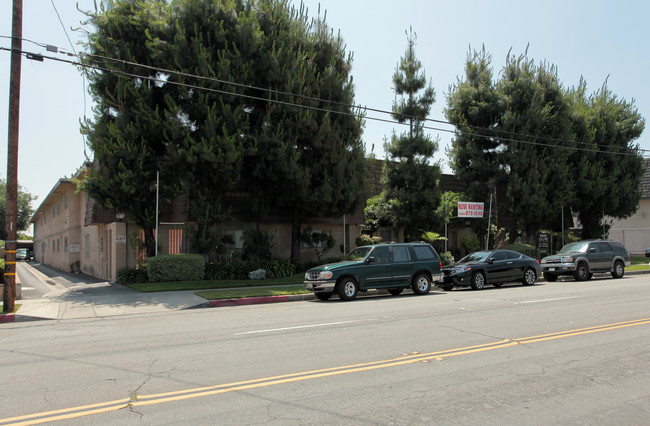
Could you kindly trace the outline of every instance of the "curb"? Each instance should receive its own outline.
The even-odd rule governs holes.
[[[209,307],[218,307],[237,306],[259,304],[278,303],[282,302],[312,300],[316,298],[312,294],[306,294],[302,295],[288,295],[270,296],[252,297],[229,299],[209,300]]]
[[[6,314],[2,313],[1,315],[0,313],[0,323],[14,322],[15,320],[15,314],[13,313]]]

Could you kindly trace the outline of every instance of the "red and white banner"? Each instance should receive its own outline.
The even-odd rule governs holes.
[[[465,217],[482,218],[484,209],[484,203],[469,202],[465,202],[459,201],[458,204],[458,217]]]

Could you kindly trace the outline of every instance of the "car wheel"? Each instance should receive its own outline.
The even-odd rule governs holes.
[[[452,285],[443,285],[439,287],[444,291],[450,291],[454,288],[453,287]]]
[[[403,292],[403,288],[394,288],[392,289],[388,289],[388,291],[391,295],[395,296],[399,295]]]
[[[624,275],[624,266],[623,262],[619,261],[615,261],[614,268],[611,274],[613,278],[622,278]]]
[[[504,283],[493,283],[492,285],[496,288],[500,288],[503,284]]]
[[[573,276],[576,281],[584,281],[590,278],[590,274],[589,269],[586,263],[584,262],[580,262],[577,266],[576,270],[574,271]]]
[[[424,295],[430,292],[431,286],[431,279],[425,274],[418,274],[413,280],[411,286],[414,293],[420,295]]]
[[[475,290],[480,290],[484,288],[485,286],[485,277],[483,273],[481,272],[476,272],[472,275],[471,282],[471,288]]]
[[[314,293],[316,298],[319,300],[324,301],[326,301],[330,299],[332,295],[332,293],[330,292],[323,292],[319,293]]]
[[[558,277],[557,275],[551,273],[547,273],[545,271],[543,275],[547,282],[553,282],[557,281]]]
[[[358,293],[358,286],[354,279],[350,278],[344,278],[338,283],[337,288],[337,293],[340,299],[347,301],[354,300]]]
[[[526,268],[524,272],[522,281],[523,285],[529,286],[534,285],[535,282],[537,278],[536,273],[532,268]]]

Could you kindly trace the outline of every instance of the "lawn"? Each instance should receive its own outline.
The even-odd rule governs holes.
[[[177,291],[194,290],[209,290],[242,288],[247,290],[251,290],[255,287],[265,287],[299,285],[303,287],[304,273],[300,273],[286,278],[281,278],[258,280],[213,280],[191,281],[158,282],[154,283],[148,283],[128,284],[126,286],[137,291],[144,292]]]
[[[306,294],[308,292],[303,284],[297,285],[256,287],[232,289],[224,289],[201,291],[197,291],[195,294],[208,300],[228,299],[237,298],[253,297],[272,296],[285,295]]]

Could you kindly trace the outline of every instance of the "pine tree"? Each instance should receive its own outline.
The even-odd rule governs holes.
[[[430,164],[430,160],[438,148],[437,142],[424,133],[424,123],[435,100],[435,92],[430,82],[428,83],[424,72],[420,72],[422,65],[415,55],[416,35],[411,31],[407,35],[408,47],[393,76],[394,89],[397,96],[393,104],[393,117],[400,123],[408,123],[409,130],[399,135],[393,133],[390,143],[386,142],[384,147],[387,154],[383,177],[385,200],[392,205],[396,220],[395,227],[404,229],[405,239],[410,240],[418,238],[422,230],[429,230],[440,224],[440,219],[436,214],[436,209],[440,202],[440,194],[437,188],[441,172],[439,164]]]

